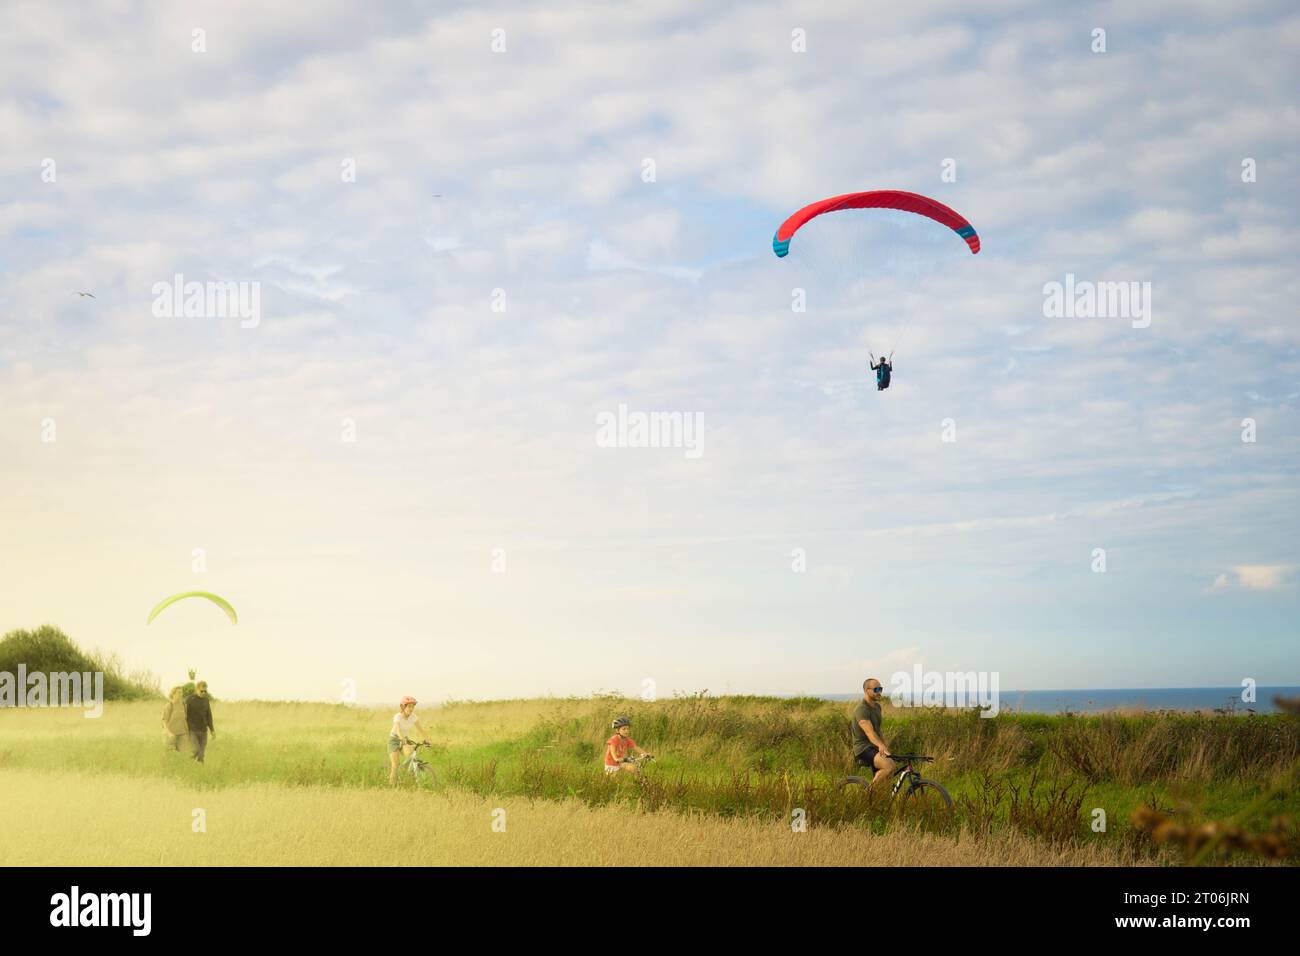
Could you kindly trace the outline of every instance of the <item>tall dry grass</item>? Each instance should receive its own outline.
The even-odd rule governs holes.
[[[1078,849],[1056,850],[1012,833],[988,839],[968,834],[946,837],[899,829],[882,836],[861,831],[817,829],[794,833],[788,825],[665,812],[635,814],[617,807],[592,808],[576,801],[534,802],[522,798],[491,800],[470,795],[280,787],[264,784],[198,792],[175,783],[85,774],[0,770],[0,859],[14,866],[375,865],[552,865],[877,866],[1040,866],[1131,865],[1139,861],[1119,850]],[[206,832],[192,832],[195,809],[205,812]],[[493,832],[498,810],[504,810],[505,832]]]

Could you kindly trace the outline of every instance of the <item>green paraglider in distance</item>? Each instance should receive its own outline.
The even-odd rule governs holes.
[[[222,609],[229,618],[232,624],[237,624],[238,620],[236,612],[232,605],[220,596],[204,591],[191,591],[177,594],[169,597],[158,603],[150,612],[146,624],[151,623],[162,611],[175,602],[189,598],[204,598],[212,602]]]

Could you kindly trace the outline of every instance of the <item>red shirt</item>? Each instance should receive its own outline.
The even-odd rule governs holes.
[[[630,735],[626,737],[616,732],[607,742],[604,762],[606,766],[616,766],[620,765],[622,758],[635,748],[639,749]],[[612,746],[615,759],[611,760],[609,751]]]

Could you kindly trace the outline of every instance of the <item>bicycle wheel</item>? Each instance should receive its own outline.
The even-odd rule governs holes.
[[[928,811],[950,811],[954,808],[952,799],[945,789],[939,784],[935,782],[921,779],[905,791],[909,806],[918,808]]]

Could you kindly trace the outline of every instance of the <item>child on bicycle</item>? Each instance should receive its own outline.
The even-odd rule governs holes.
[[[399,704],[399,710],[394,716],[388,742],[388,751],[390,759],[390,785],[396,785],[400,757],[404,754],[409,755],[412,751],[411,741],[413,733],[418,734],[421,741],[428,743],[428,737],[414,711],[417,702],[414,697],[405,696]]]
[[[622,771],[637,773],[640,769],[638,764],[631,755],[633,751],[637,757],[648,758],[652,756],[640,748],[630,736],[630,719],[625,716],[619,716],[613,722],[612,727],[615,732],[606,743],[604,758],[604,773],[613,774]]]

